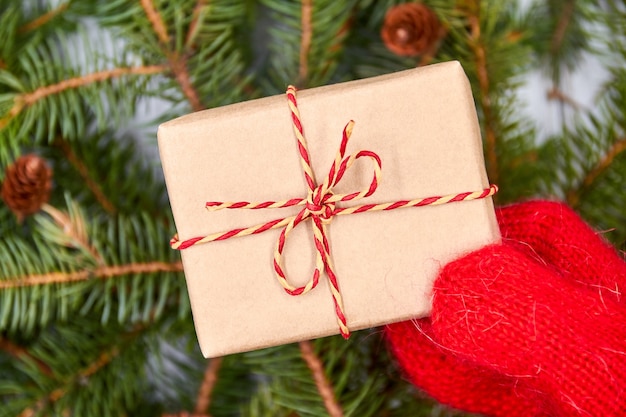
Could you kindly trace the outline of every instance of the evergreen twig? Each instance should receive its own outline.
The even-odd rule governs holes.
[[[322,364],[319,358],[315,353],[311,341],[301,341],[299,345],[302,357],[311,371],[316,385],[328,413],[332,417],[343,417],[343,411],[340,405],[336,400],[332,386],[326,377]]]
[[[62,387],[57,388],[52,391],[44,398],[39,399],[34,406],[25,409],[18,417],[30,417],[36,415],[42,408],[58,401],[67,394],[68,388],[77,381],[85,379],[94,374],[107,365],[119,354],[119,348],[115,346],[109,350],[103,352],[96,358],[97,359],[72,377],[69,381],[65,381]]]
[[[169,66],[193,110],[198,111],[204,109],[197,92],[192,83],[187,66],[187,58],[175,51],[171,51],[169,45],[169,36],[164,22],[154,4],[153,0],[141,0],[141,4],[159,40],[169,64]]]
[[[4,117],[0,118],[0,129],[4,128],[11,120],[20,114],[22,110],[51,95],[57,94],[69,89],[73,89],[90,84],[107,80],[127,75],[149,75],[163,72],[167,70],[167,67],[159,65],[154,65],[150,66],[122,67],[87,74],[77,77],[64,80],[58,83],[41,87],[32,92],[19,95],[15,98],[13,106]]]
[[[553,34],[551,41],[550,49],[552,53],[556,53],[560,49],[564,39],[568,27],[574,14],[575,6],[575,0],[568,0],[561,10],[560,16]]]
[[[93,279],[107,279],[125,275],[136,274],[146,274],[164,272],[179,272],[183,270],[181,262],[166,263],[158,262],[136,263],[121,265],[103,266],[95,268],[87,269],[71,272],[54,272],[10,278],[0,281],[0,289],[3,289],[44,285],[68,283]]]
[[[308,57],[311,45],[313,31],[312,24],[312,14],[313,10],[312,0],[303,0],[301,7],[301,28],[302,32],[301,34],[299,62],[298,85],[302,86],[306,85],[308,74]]]
[[[86,226],[82,219],[73,219],[66,213],[48,204],[44,204],[41,210],[50,215],[59,227],[71,240],[72,244],[80,247],[88,252],[99,265],[104,265],[104,261],[102,257],[94,247],[90,243],[87,234]]]
[[[19,28],[19,33],[25,34],[26,33],[31,32],[44,25],[66,10],[70,3],[62,3],[62,4],[42,15],[24,25]]]
[[[572,107],[573,109],[578,110],[583,107],[572,98],[555,86],[547,92],[547,98],[550,100],[557,100],[562,103],[564,103]]]
[[[4,351],[14,357],[21,359],[27,358],[35,363],[37,367],[44,375],[48,376],[52,376],[52,370],[46,363],[30,354],[27,349],[21,346],[17,345],[11,341],[7,339],[0,337],[0,350]]]
[[[204,109],[197,92],[193,86],[188,72],[186,58],[175,53],[171,53],[168,57],[169,62],[176,79],[194,111],[199,111]]]
[[[82,178],[89,189],[103,208],[106,211],[110,214],[115,214],[117,210],[111,201],[107,198],[99,184],[91,176],[87,167],[77,156],[69,144],[64,139],[57,139],[55,143],[62,151],[66,158],[79,173]]]
[[[210,360],[205,370],[203,380],[199,390],[194,411],[195,414],[203,415],[207,415],[210,404],[213,391],[218,379],[218,373],[223,361],[223,357],[218,357]]]
[[[141,0],[141,5],[152,26],[152,27],[158,38],[160,43],[167,45],[169,42],[169,35],[162,19],[154,4],[153,0]]]
[[[476,66],[479,88],[479,99],[482,109],[484,117],[486,154],[488,175],[491,181],[495,183],[499,183],[499,173],[497,147],[496,120],[490,96],[491,92],[486,49],[481,35],[480,18],[480,2],[477,0],[467,8],[467,17],[470,27],[470,47],[473,53]]]
[[[566,197],[567,201],[572,207],[576,207],[580,202],[581,197],[586,191],[590,189],[598,177],[604,173],[611,165],[615,158],[622,153],[626,151],[626,136],[617,140],[611,147],[600,161],[589,171],[581,182],[579,187],[569,192]]]
[[[198,26],[201,15],[202,10],[207,4],[207,0],[197,0],[196,4],[194,7],[192,14],[192,20],[189,27],[185,40],[185,44],[189,49],[192,45],[192,41],[197,31]]]

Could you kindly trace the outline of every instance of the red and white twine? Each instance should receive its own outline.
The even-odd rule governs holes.
[[[305,206],[294,216],[281,218],[250,227],[235,229],[180,241],[176,235],[170,240],[171,248],[182,250],[199,244],[261,233],[271,229],[282,228],[275,248],[273,265],[277,279],[288,294],[295,296],[305,294],[317,286],[321,272],[325,271],[329,281],[339,329],[344,338],[348,338],[350,333],[344,311],[343,302],[330,254],[330,248],[326,228],[334,216],[376,211],[385,211],[408,207],[418,207],[481,199],[494,195],[497,191],[496,184],[479,191],[437,196],[377,204],[366,204],[347,207],[337,207],[336,203],[356,200],[370,196],[375,192],[379,184],[382,166],[380,157],[374,152],[367,150],[361,150],[345,156],[347,144],[351,135],[354,123],[352,120],[344,127],[340,146],[328,175],[321,185],[317,185],[311,165],[309,153],[297,104],[295,87],[289,86],[287,90],[288,105],[291,111],[294,132],[303,173],[308,190],[306,198],[295,198],[279,201],[269,201],[257,203],[245,202],[206,202],[206,208],[210,211],[225,209],[249,209],[282,208],[297,206]],[[296,287],[289,283],[284,271],[282,256],[287,237],[293,229],[308,218],[312,219],[313,237],[316,253],[316,263],[312,276],[304,286]],[[373,162],[374,174],[369,187],[360,191],[346,194],[334,194],[332,190],[355,161],[360,158],[368,158]]]

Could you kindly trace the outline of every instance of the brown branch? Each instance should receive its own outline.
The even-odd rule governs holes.
[[[46,24],[47,23],[59,14],[65,11],[68,7],[70,3],[64,3],[51,10],[19,28],[19,33],[23,33],[22,34],[30,32]]]
[[[325,375],[321,361],[314,351],[310,341],[304,341],[299,343],[302,357],[311,371],[316,385],[329,416],[334,417],[343,417],[343,412],[341,406],[336,401],[333,389]]]
[[[579,110],[582,106],[573,99],[564,93],[556,86],[548,91],[547,96],[548,100],[556,100],[562,103],[568,104],[570,106],[575,110]]]
[[[100,186],[91,176],[87,167],[82,160],[80,160],[74,152],[71,146],[64,140],[58,139],[53,143],[61,149],[64,155],[81,176],[90,190],[94,195],[99,204],[110,214],[115,214],[117,210],[113,204],[105,195]]]
[[[21,96],[16,96],[14,103],[10,110],[4,116],[0,118],[0,129],[2,129],[8,125],[10,121],[18,115],[22,110],[25,106],[22,100],[21,101]]]
[[[490,80],[487,65],[487,56],[481,33],[479,13],[480,13],[480,4],[476,3],[468,8],[468,19],[470,26],[470,46],[474,55],[479,84],[480,100],[485,122],[485,138],[488,176],[492,182],[498,183],[499,177],[497,150],[496,122],[490,97]]]
[[[90,243],[87,233],[87,229],[82,217],[76,218],[73,221],[68,214],[48,204],[44,204],[41,209],[41,210],[49,215],[56,223],[63,232],[69,237],[72,242],[72,247],[80,247],[90,253],[94,260],[100,265],[105,265],[102,257],[94,247]]]
[[[158,65],[152,66],[144,66],[117,68],[88,74],[81,76],[64,80],[56,84],[41,87],[32,92],[19,95],[15,98],[14,105],[4,117],[0,119],[0,129],[4,128],[9,122],[21,112],[23,108],[27,107],[51,95],[60,93],[66,90],[81,87],[89,84],[127,75],[148,75],[166,71],[169,67]]]
[[[588,172],[578,188],[569,192],[566,197],[567,201],[572,207],[576,207],[579,203],[580,199],[584,192],[590,188],[600,175],[601,175],[609,168],[616,157],[621,153],[626,151],[626,136],[617,140],[611,147],[602,159],[597,163],[593,169]]]
[[[56,402],[67,394],[67,390],[75,381],[79,381],[89,377],[107,365],[119,354],[119,350],[117,347],[113,347],[110,351],[104,352],[92,363],[87,367],[80,371],[68,382],[62,387],[53,390],[44,398],[40,399],[34,406],[26,409],[20,413],[18,417],[29,417],[35,415],[45,406]]]
[[[171,70],[194,111],[198,111],[204,109],[197,92],[192,84],[187,67],[187,58],[178,53],[170,50],[170,39],[164,22],[160,14],[156,8],[152,0],[141,0],[141,4],[158,38],[169,64]]]
[[[168,32],[164,23],[152,0],[141,0],[141,5],[146,15],[150,21],[155,32],[158,38],[160,43],[167,45],[170,41]]]
[[[194,111],[199,111],[204,109],[197,92],[192,84],[187,67],[187,62],[186,58],[175,53],[168,53],[168,59],[171,69],[174,74],[176,79]]]
[[[183,270],[181,262],[168,263],[158,262],[152,262],[148,263],[134,263],[122,265],[105,266],[72,272],[57,272],[35,275],[26,275],[17,279],[0,281],[0,290],[3,289],[34,286],[38,285],[63,284],[72,282],[85,281],[89,279],[106,279],[120,276],[128,274],[140,274],[164,272],[178,272]]]
[[[298,85],[302,86],[306,85],[308,74],[308,57],[310,50],[313,30],[312,25],[313,0],[302,0],[301,13],[301,22],[302,32],[300,46],[299,64]]]
[[[181,411],[174,414],[162,414],[161,417],[211,417],[211,415],[207,412],[210,405],[213,390],[217,382],[219,370],[222,364],[223,357],[218,357],[210,360],[205,370],[204,376],[197,396],[195,408],[193,414],[186,411]]]
[[[90,376],[94,374],[99,370],[108,364],[119,354],[119,350],[117,347],[113,347],[110,351],[104,352],[92,363],[79,374],[81,378],[85,378]]]
[[[0,349],[6,352],[12,356],[18,359],[27,359],[33,361],[40,371],[47,376],[51,376],[52,374],[51,368],[43,361],[37,358],[30,354],[27,349],[21,346],[15,344],[11,341],[7,339],[0,338]]]
[[[203,380],[199,390],[194,411],[195,414],[202,415],[207,415],[211,400],[212,393],[218,379],[218,373],[223,361],[223,357],[218,357],[210,360],[205,371]]]
[[[565,36],[568,27],[574,14],[575,6],[575,0],[569,0],[564,6],[560,13],[559,21],[557,23],[551,42],[550,49],[552,53],[555,53],[561,46]]]
[[[152,66],[123,67],[111,69],[84,75],[79,77],[71,78],[49,86],[41,87],[31,93],[23,95],[22,99],[25,105],[31,105],[40,100],[52,94],[56,94],[68,89],[77,88],[86,85],[126,75],[148,75],[163,72],[167,68],[163,66],[156,65]]]
[[[201,14],[203,8],[207,6],[208,0],[197,0],[197,1],[192,13],[192,20],[189,26],[188,31],[186,36],[185,45],[188,49],[192,47],[192,43],[196,33]]]

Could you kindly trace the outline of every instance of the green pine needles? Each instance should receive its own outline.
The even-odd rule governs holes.
[[[565,199],[620,250],[626,250],[626,11],[622,1],[536,1],[528,7],[497,0],[426,0],[444,27],[436,49],[422,56],[396,56],[385,47],[380,35],[386,11],[401,1],[249,0],[56,0],[42,1],[0,0],[0,183],[18,156],[35,152],[55,171],[51,198],[38,213],[21,220],[2,202],[0,211],[0,416],[246,416],[461,416],[433,401],[407,383],[387,352],[381,328],[358,332],[347,342],[337,336],[206,361],[197,347],[180,257],[167,244],[174,229],[156,150],[155,133],[159,123],[187,113],[283,92],[289,83],[303,88],[373,76],[440,61],[460,60],[471,82],[482,128],[486,163],[491,181],[499,185],[498,205],[535,197]],[[543,138],[542,122],[527,115],[517,92],[530,72],[540,70],[552,87],[545,92],[562,114],[560,131]],[[566,81],[584,60],[598,60],[609,74],[593,105],[582,106],[568,96]]]

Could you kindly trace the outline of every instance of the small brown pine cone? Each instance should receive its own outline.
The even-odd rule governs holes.
[[[29,154],[20,157],[11,165],[6,168],[5,173],[5,178],[2,185],[1,195],[4,202],[14,213],[20,221],[25,217],[39,211],[44,204],[48,201],[51,189],[52,181],[52,171],[43,158],[33,154]]]
[[[388,10],[386,14],[384,24],[381,31],[381,36],[387,48],[398,55],[405,56],[413,56],[421,54],[431,49],[438,42],[441,31],[441,25],[435,13],[425,5],[420,3],[405,3],[393,7]]]

